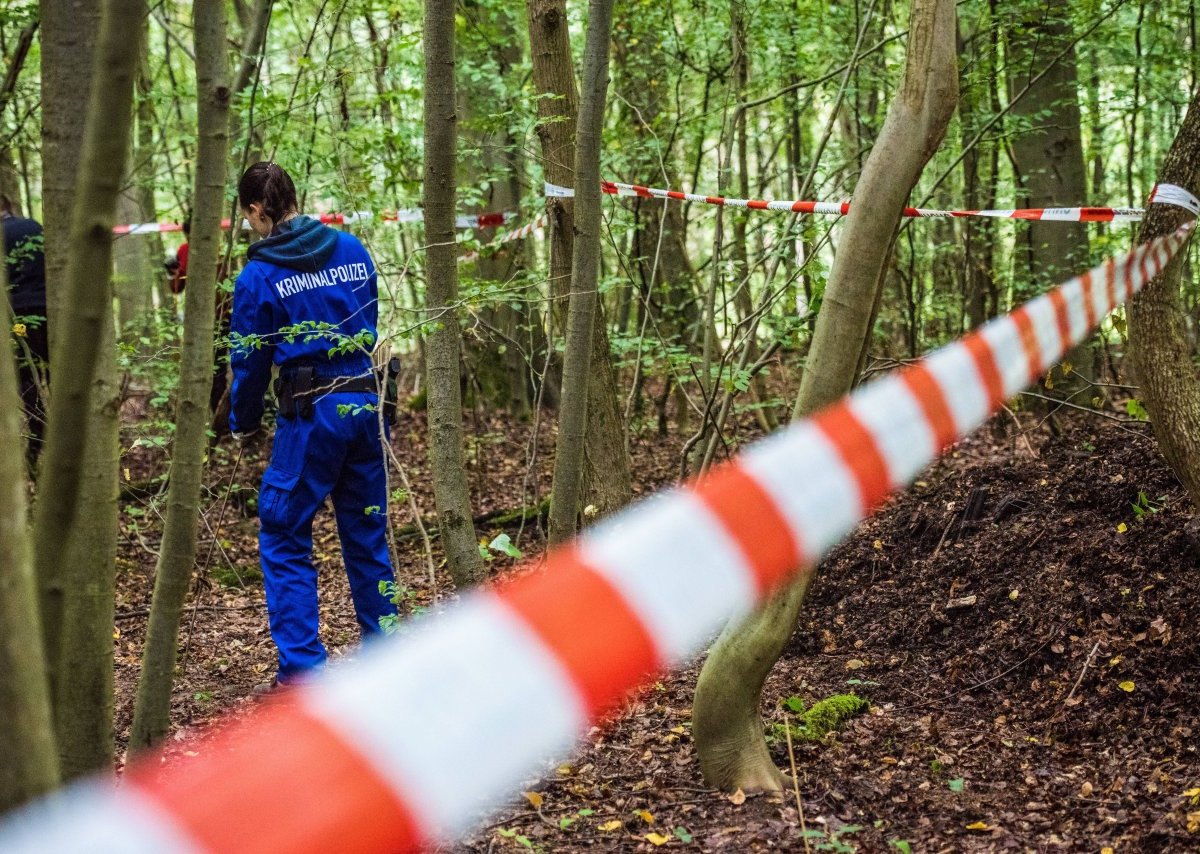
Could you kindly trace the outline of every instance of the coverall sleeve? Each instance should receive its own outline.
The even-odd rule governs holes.
[[[231,347],[230,360],[233,376],[231,392],[230,423],[231,430],[236,433],[252,432],[260,427],[264,409],[263,399],[270,381],[274,349],[274,335],[276,331],[270,297],[253,273],[248,269],[241,274],[235,283],[231,327]]]

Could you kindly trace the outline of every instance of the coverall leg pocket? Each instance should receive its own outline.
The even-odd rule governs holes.
[[[280,530],[290,529],[294,524],[293,494],[299,481],[299,475],[268,467],[264,473],[258,501],[260,519],[264,527]]]

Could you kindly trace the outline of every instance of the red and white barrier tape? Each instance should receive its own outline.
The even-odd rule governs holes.
[[[379,221],[386,223],[414,223],[423,221],[423,211],[419,207],[379,213],[367,211],[312,214],[308,215],[326,224],[349,224],[362,222]],[[516,217],[515,212],[489,212],[475,215],[461,215],[456,218],[456,228],[461,229],[485,228],[502,226]],[[134,223],[114,226],[113,233],[117,235],[177,232],[182,231],[182,225],[178,223]],[[222,219],[221,228],[230,229],[230,219]],[[247,229],[249,224],[243,219],[241,227]]]
[[[903,214],[907,218],[951,218],[974,217],[1005,218],[1038,221],[1094,222],[1137,221],[1142,219],[1145,210],[1137,208],[1089,207],[977,210],[947,210],[906,207]],[[606,181],[602,181],[602,192],[610,195],[670,199],[729,207],[841,216],[849,212],[851,203],[790,200],[768,200],[740,199],[705,195]],[[568,198],[574,195],[574,189],[545,183],[545,196],[553,198]],[[1178,204],[1178,201],[1157,197],[1160,188],[1156,187],[1150,198],[1151,203],[1158,202]]]
[[[1039,377],[1103,318],[1163,269],[1191,234],[1193,222],[1087,272],[915,364],[876,380],[818,414],[763,440],[698,483],[671,490],[588,530],[574,544],[551,553],[544,568],[468,595],[444,614],[412,624],[405,638],[364,651],[359,663],[336,667],[308,686],[273,700],[205,745],[196,759],[161,769],[154,761],[132,765],[119,789],[92,781],[20,811],[0,826],[0,849],[9,853],[72,850],[115,852],[369,852],[413,849],[460,834],[547,759],[564,755],[589,726],[654,672],[684,662],[703,648],[726,621],[749,613],[779,586],[820,558],[893,491],[907,485],[944,447],[975,429],[1003,402]]]
[[[489,245],[496,246],[525,238],[545,227],[546,220],[544,215],[539,215],[536,219],[524,225],[501,234],[494,238]],[[470,263],[478,260],[481,253],[477,250],[466,253],[459,258],[459,263]]]

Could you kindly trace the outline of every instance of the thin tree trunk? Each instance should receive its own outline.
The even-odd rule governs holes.
[[[859,196],[876,200],[875,205],[851,208],[817,322],[796,408],[802,416],[840,398],[853,386],[900,216],[918,176],[942,139],[957,99],[954,0],[913,0],[905,75],[855,191]],[[693,732],[703,774],[709,783],[724,789],[780,789],[784,780],[768,753],[758,712],[763,682],[793,631],[808,581],[807,575],[775,595],[761,611],[721,634],[703,668],[696,689]]]
[[[583,66],[582,95],[576,132],[575,171],[575,240],[572,257],[571,290],[566,328],[562,396],[551,499],[549,538],[552,543],[563,542],[574,535],[581,502],[590,373],[595,321],[597,315],[600,250],[601,204],[599,161],[608,78],[608,66],[613,0],[590,0]],[[620,455],[624,456],[624,446],[619,429],[616,436]],[[596,359],[609,359],[608,352],[596,353]]]
[[[115,283],[118,305],[118,337],[123,340],[136,342],[144,331],[151,305],[153,278],[161,268],[152,267],[147,243],[143,235],[125,235],[114,239]],[[129,175],[130,185],[118,196],[117,219],[126,222],[146,222],[137,185],[138,175]]]
[[[136,142],[132,168],[137,180],[136,190],[141,222],[152,222],[157,220],[157,206],[155,200],[154,147],[154,129],[157,124],[153,102],[151,98],[152,82],[150,67],[149,18],[142,33],[142,44],[137,81],[136,120]],[[152,289],[147,282],[147,300],[152,292],[157,293],[160,308],[169,308],[172,304],[167,275],[163,275],[161,264],[165,255],[164,243],[161,233],[156,232],[138,238],[146,242],[146,252],[150,261],[149,272],[155,284]]]
[[[47,275],[51,285],[52,362],[55,366],[47,435],[34,520],[34,538],[43,632],[62,773],[66,779],[104,766],[112,760],[112,629],[117,483],[117,415],[111,290],[112,224],[129,150],[133,85],[138,56],[137,43],[146,9],[143,0],[104,0],[94,63],[84,61],[86,75],[78,76],[81,57],[70,52],[85,50],[96,29],[81,3],[43,3],[43,119],[44,177],[61,168],[45,185]],[[79,108],[76,95],[80,79],[93,81],[85,111]],[[69,239],[64,239],[66,210],[71,210]],[[78,116],[87,112],[80,145]]]
[[[1195,504],[1200,509],[1200,381],[1196,376],[1188,334],[1188,319],[1181,297],[1181,276],[1187,253],[1181,251],[1157,277],[1145,286],[1129,305],[1129,328],[1132,360],[1141,394],[1163,454]],[[1193,97],[1180,129],[1158,173],[1158,182],[1178,184],[1195,193],[1200,192],[1200,94]],[[1177,207],[1151,205],[1137,239],[1142,242],[1173,232],[1188,215]]]
[[[0,675],[0,776],[0,814],[54,788],[58,781],[58,769],[26,514],[26,484],[22,435],[24,427],[12,347],[0,346]],[[4,265],[0,262],[0,291],[7,288]]]
[[[564,0],[530,0],[528,8],[534,84],[538,93],[539,125],[545,181],[562,186],[581,188],[575,174],[578,103]],[[596,515],[604,515],[628,503],[632,495],[630,466],[623,438],[623,427],[602,304],[597,303],[593,320],[591,354],[588,364],[587,410],[585,416],[586,445],[582,485],[583,500],[576,502],[575,514],[583,503],[591,504]],[[562,312],[577,292],[572,275],[575,233],[575,199],[549,198],[546,203],[551,235],[551,342],[568,336]]]
[[[745,323],[755,310],[751,293],[749,258],[747,239],[747,211],[739,210],[734,213],[731,259],[733,268],[733,285],[736,295],[735,302],[740,316],[738,320]],[[746,27],[744,1],[731,3],[732,25],[732,45],[736,100],[740,103],[744,101],[749,77],[750,63]],[[750,197],[750,181],[748,155],[748,132],[746,111],[738,110],[735,122],[738,193],[741,198]],[[753,412],[763,432],[769,433],[778,428],[779,422],[774,407],[768,405],[768,394],[764,375],[760,372],[751,377],[751,389],[754,400],[759,405]],[[757,323],[749,323],[744,346],[746,352],[739,360],[749,365],[758,361]],[[714,433],[709,442],[710,452],[704,455],[708,460],[721,436]]]
[[[189,265],[192,272],[185,293],[184,335],[180,360],[180,379],[175,417],[176,427],[164,526],[130,739],[134,751],[148,747],[167,734],[180,619],[195,562],[196,538],[212,380],[215,276],[219,261],[226,167],[229,145],[229,109],[230,93],[225,46],[226,25],[224,0],[198,0],[192,5],[197,87],[197,153]]]
[[[11,101],[35,37],[40,22],[35,20],[23,28],[13,48],[0,89],[0,119]],[[9,197],[14,203],[18,212],[21,208],[20,202],[22,194],[19,188],[19,179],[13,157],[11,148],[6,145],[0,151],[0,191]],[[26,192],[26,203],[32,205],[32,200]]]
[[[475,539],[465,462],[460,379],[462,341],[457,313],[458,287],[455,229],[457,125],[455,85],[454,4],[444,0],[426,0],[424,39],[425,82],[424,103],[424,207],[427,250],[427,320],[439,326],[427,337],[426,354],[430,461],[441,537],[451,577],[461,590],[481,580],[485,570]]]

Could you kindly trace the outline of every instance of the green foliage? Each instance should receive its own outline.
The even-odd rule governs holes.
[[[414,617],[422,613],[426,610],[422,606],[411,604],[416,596],[415,591],[397,582],[381,581],[378,588],[380,593],[399,610],[407,609]],[[385,635],[395,634],[400,628],[400,617],[396,614],[387,614],[380,617],[380,626]]]
[[[1166,496],[1159,497],[1157,500],[1151,500],[1144,491],[1139,491],[1136,500],[1131,505],[1133,511],[1135,516],[1135,521],[1143,521],[1147,515],[1157,513],[1166,506]]]
[[[1126,403],[1126,412],[1132,418],[1139,421],[1149,421],[1149,414],[1140,401],[1134,398],[1130,398]]]
[[[523,558],[523,552],[512,543],[507,533],[501,533],[488,543],[480,542],[479,547],[479,553],[484,560],[489,561],[494,560],[494,554],[500,554],[515,559]]]

